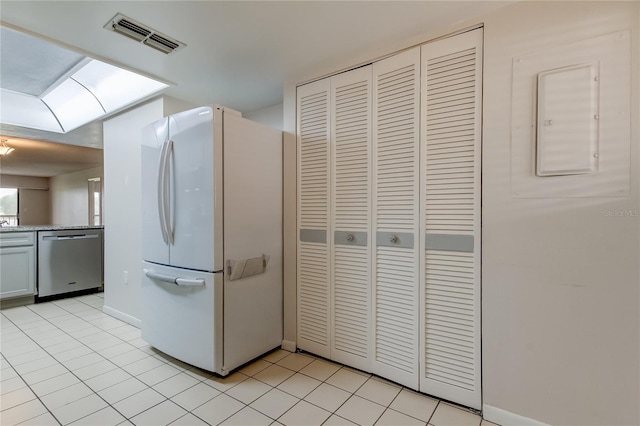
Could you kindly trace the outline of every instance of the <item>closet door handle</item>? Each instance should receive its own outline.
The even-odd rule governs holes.
[[[395,244],[398,243],[399,239],[397,235],[394,235],[389,238],[389,240],[390,242]]]
[[[353,234],[349,234],[348,236],[347,234],[346,240],[350,242],[352,242],[354,240],[354,236]]]

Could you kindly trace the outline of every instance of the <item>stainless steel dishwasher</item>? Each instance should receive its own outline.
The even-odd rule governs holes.
[[[78,230],[44,231],[38,232],[38,297],[42,297],[56,295],[81,290],[96,288],[101,286],[103,282],[103,272],[102,267],[103,233],[102,229],[82,229]]]

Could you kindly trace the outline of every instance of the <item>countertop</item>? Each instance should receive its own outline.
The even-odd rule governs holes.
[[[76,225],[72,226],[64,225],[34,225],[32,226],[8,226],[0,227],[0,233],[13,232],[23,232],[46,231],[70,230],[83,229],[102,229],[105,227],[102,225]]]

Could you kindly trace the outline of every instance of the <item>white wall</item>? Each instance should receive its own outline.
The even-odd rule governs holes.
[[[89,222],[88,213],[89,215],[88,185],[87,180],[90,178],[100,177],[103,181],[103,167],[97,167],[67,174],[56,176],[50,178],[49,187],[51,211],[51,224],[60,225],[87,225]]]
[[[573,425],[640,424],[640,272],[639,163],[638,102],[638,3],[592,2],[525,2],[496,12],[485,20],[483,203],[483,401],[486,405],[551,424]],[[631,168],[629,197],[517,198],[509,183],[517,165],[511,162],[512,114],[512,58],[532,53],[547,52],[559,46],[625,29],[633,30],[632,115],[631,151],[617,163],[621,170],[630,160]],[[635,211],[636,216],[610,217],[606,211]],[[602,124],[615,112],[603,110]],[[613,138],[600,143],[619,143]],[[601,91],[614,89],[603,84]]]
[[[518,2],[473,21],[459,23],[449,28],[433,29],[406,42],[405,48],[470,26],[485,23],[483,149],[483,325],[483,402],[488,415],[504,424],[532,424],[537,421],[552,424],[640,424],[640,220],[633,213],[640,211],[638,105],[639,2],[539,2]],[[513,57],[553,48],[559,45],[625,29],[632,29],[632,125],[630,158],[631,170],[629,196],[601,198],[514,199],[510,192],[511,78]],[[285,197],[285,340],[295,340],[295,244],[295,186],[292,182]],[[284,84],[285,173],[295,176],[295,84],[358,64],[321,64],[316,74],[299,76]],[[371,46],[367,55],[372,60],[388,53],[388,46]],[[605,211],[632,211],[631,216],[609,217]]]
[[[141,166],[141,151],[140,132],[143,127],[170,114],[189,108],[191,105],[172,98],[165,97],[152,100],[140,106],[124,112],[104,122],[103,130],[104,140],[104,160],[105,182],[104,186],[105,232],[105,296],[104,311],[136,326],[140,326],[142,304],[141,287],[141,190],[140,172]],[[123,278],[127,272],[127,284]]]
[[[244,114],[242,116],[250,120],[264,124],[276,129],[281,130],[283,129],[283,104],[281,103],[274,105]]]

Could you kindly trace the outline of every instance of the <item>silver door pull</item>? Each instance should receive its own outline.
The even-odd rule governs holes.
[[[348,234],[346,238],[346,240],[350,242],[354,241],[354,235],[352,234]]]
[[[398,243],[399,240],[397,236],[396,235],[392,235],[394,236],[391,236],[389,240],[390,242],[396,244],[394,243]]]

